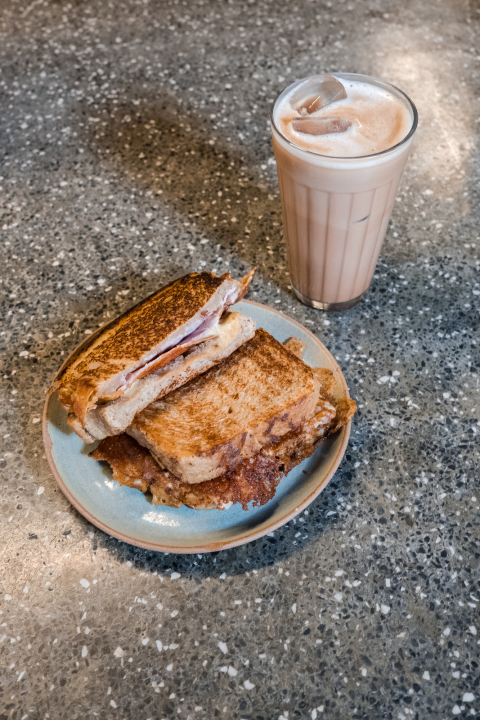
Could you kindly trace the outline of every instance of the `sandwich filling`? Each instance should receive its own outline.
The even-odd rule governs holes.
[[[224,306],[199,325],[197,329],[188,334],[172,347],[167,347],[155,356],[155,357],[126,375],[122,384],[112,395],[98,399],[98,403],[103,404],[108,401],[111,401],[120,397],[133,386],[135,382],[159,371],[171,362],[191,348],[195,346],[213,339],[218,339],[221,333],[228,332],[228,328],[224,325],[220,325],[220,320],[225,311]]]
[[[200,483],[192,484],[184,482],[158,464],[147,449],[138,444],[133,438],[125,434],[107,438],[90,454],[94,459],[108,462],[112,468],[113,476],[119,483],[151,494],[153,504],[179,507],[184,504],[195,509],[227,509],[238,501],[246,511],[250,502],[253,507],[265,504],[275,495],[276,488],[282,477],[287,475],[294,467],[313,454],[316,448],[325,438],[338,430],[350,420],[356,409],[355,401],[348,399],[337,401],[331,395],[318,399],[314,415],[299,428],[285,435],[277,442],[265,446],[254,456],[243,461],[217,478]],[[325,391],[331,389],[333,379],[328,371],[319,369],[316,373]]]

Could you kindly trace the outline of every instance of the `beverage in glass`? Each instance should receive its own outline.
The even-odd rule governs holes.
[[[322,310],[345,310],[357,304],[367,294],[393,206],[397,189],[407,160],[417,123],[417,112],[413,103],[402,91],[383,81],[359,74],[336,73],[332,75],[320,75],[298,81],[285,89],[278,97],[272,109],[271,126],[282,204],[284,228],[292,286],[299,299],[306,304]]]

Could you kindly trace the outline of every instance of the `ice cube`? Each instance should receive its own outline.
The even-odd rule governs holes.
[[[291,107],[296,110],[302,115],[311,114],[327,105],[347,97],[347,94],[342,83],[331,75],[319,75],[312,78],[302,85],[293,95],[290,100]]]
[[[354,124],[350,120],[340,117],[305,117],[292,118],[292,126],[295,131],[312,135],[324,135],[332,133],[341,133],[346,131]]]

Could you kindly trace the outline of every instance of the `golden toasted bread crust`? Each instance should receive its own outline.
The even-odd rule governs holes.
[[[286,349],[298,358],[302,359],[304,349],[306,348],[306,344],[296,337],[292,337],[285,341],[283,344]]]
[[[52,390],[57,391],[62,405],[78,417],[81,425],[85,427],[87,414],[90,408],[95,406],[96,397],[100,390],[106,394],[115,391],[117,380],[143,362],[146,357],[164,344],[196,316],[201,320],[217,309],[209,306],[217,304],[214,298],[218,292],[225,294],[230,290],[237,290],[236,300],[246,293],[254,271],[252,271],[240,281],[231,280],[229,273],[220,277],[210,272],[192,273],[172,282],[151,295],[95,333],[89,343],[83,346],[59,372],[52,386]]]
[[[68,413],[67,418],[67,423],[84,442],[88,444],[95,442],[96,438],[89,433],[81,424],[78,418],[74,413]]]
[[[154,403],[138,414],[127,432],[141,444],[150,450],[159,463],[185,482],[195,483],[213,479],[244,459],[257,453],[263,445],[278,441],[280,437],[302,425],[314,412],[318,396],[318,384],[310,367],[290,352],[263,329],[257,329],[255,336],[218,365],[173,393]]]

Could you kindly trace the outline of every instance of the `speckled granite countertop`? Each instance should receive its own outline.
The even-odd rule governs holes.
[[[293,720],[298,718],[433,719],[480,715],[479,446],[479,193],[478,172],[480,13],[466,0],[359,1],[241,2],[2,0],[0,11],[0,198],[2,318],[1,510],[0,718],[209,719]],[[259,267],[250,298],[272,305],[308,326],[336,356],[359,407],[346,456],[332,483],[308,511],[270,537],[240,548],[208,556],[172,556],[143,551],[111,539],[76,513],[57,487],[44,457],[40,421],[46,388],[63,359],[86,334],[171,278],[200,267],[242,274],[255,264]],[[369,298],[349,313],[328,316],[302,306],[289,290],[276,173],[266,120],[273,97],[291,80],[321,70],[347,70],[381,76],[401,86],[418,104],[421,122]]]

